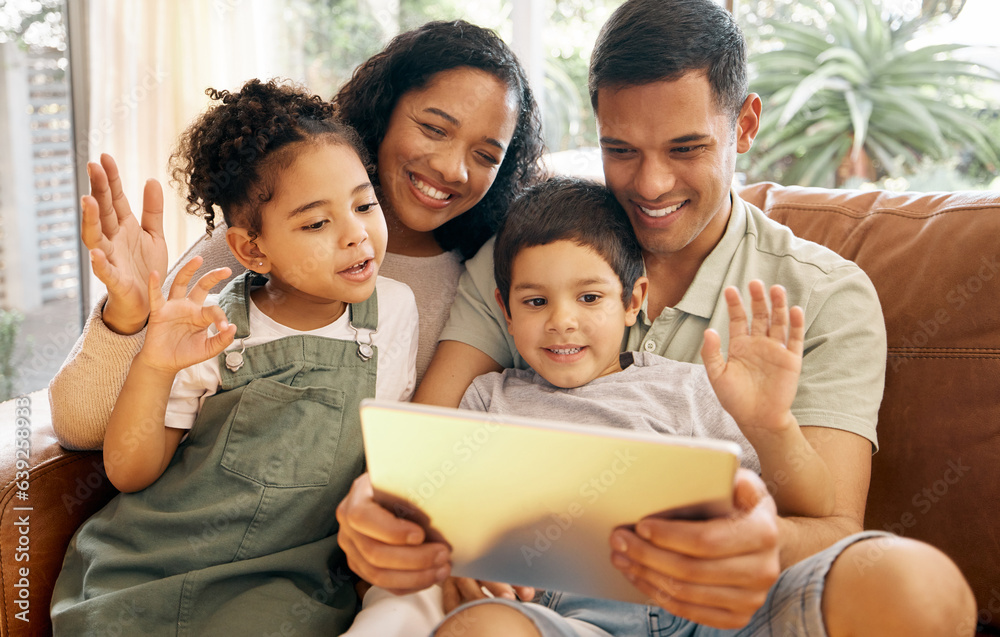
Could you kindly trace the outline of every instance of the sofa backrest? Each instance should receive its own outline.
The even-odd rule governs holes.
[[[790,227],[797,236],[825,245],[864,269],[878,292],[885,317],[888,341],[886,384],[877,430],[881,450],[875,455],[865,520],[866,529],[883,529],[928,542],[947,553],[960,567],[976,593],[981,623],[1000,627],[1000,282],[1000,192],[894,193],[883,191],[848,191],[782,186],[765,182],[743,188],[740,194],[772,218]]]

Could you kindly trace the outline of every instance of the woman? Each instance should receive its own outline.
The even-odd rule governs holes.
[[[495,230],[510,202],[534,179],[542,147],[538,110],[523,70],[511,50],[493,32],[462,21],[429,23],[395,37],[383,50],[362,64],[333,100],[343,120],[357,129],[378,166],[373,181],[390,230],[382,274],[409,284],[416,297],[420,318],[417,370],[419,380],[431,358],[454,296],[462,260],[471,256]],[[100,448],[112,408],[133,358],[141,346],[149,305],[145,287],[150,271],[166,271],[167,257],[162,232],[162,191],[154,180],[145,185],[141,227],[123,194],[114,160],[106,155],[88,168],[93,196],[84,198],[82,238],[91,253],[94,272],[108,288],[108,297],[98,302],[67,362],[52,381],[50,392],[54,428],[61,444],[74,449]],[[222,231],[201,240],[176,262],[185,263],[194,255],[204,256],[203,271],[229,265],[237,276],[243,269],[230,256]],[[175,180],[184,173],[184,165],[174,163]],[[188,211],[195,212],[198,207],[189,195]]]

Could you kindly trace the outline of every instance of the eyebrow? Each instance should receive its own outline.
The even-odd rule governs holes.
[[[710,135],[701,133],[692,133],[671,139],[666,143],[673,144],[679,144],[688,143],[710,139]],[[599,141],[601,145],[622,145],[627,146],[632,144],[617,138],[602,136]]]
[[[455,117],[443,110],[433,107],[429,107],[423,110],[436,115],[457,127],[461,127],[461,122]],[[501,142],[493,138],[487,137],[483,137],[483,141],[498,148],[500,151],[506,151],[506,146]]]
[[[314,208],[323,206],[328,204],[329,200],[324,199],[310,202],[297,207],[289,212],[286,218],[291,219],[298,215],[305,213]],[[364,182],[354,187],[351,192],[351,196],[355,196],[363,193],[369,190],[373,190],[373,185],[369,182]]]
[[[594,285],[612,285],[618,279],[612,278],[589,278],[572,281],[571,285],[580,287],[584,287]],[[529,282],[523,282],[512,286],[511,290],[522,291],[527,291],[539,289],[545,289],[547,285]]]

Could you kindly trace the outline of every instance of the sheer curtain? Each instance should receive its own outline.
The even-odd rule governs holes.
[[[185,213],[181,196],[169,182],[167,163],[179,134],[209,103],[205,88],[234,89],[251,77],[287,76],[289,65],[287,39],[282,29],[281,2],[263,0],[91,0],[87,6],[89,115],[87,134],[90,161],[95,161],[103,151],[112,154],[118,164],[126,194],[137,216],[141,210],[141,193],[146,179],[155,178],[163,184],[165,200],[164,226],[171,262],[204,231],[204,222]]]

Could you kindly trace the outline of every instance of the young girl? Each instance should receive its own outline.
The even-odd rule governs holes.
[[[103,452],[108,476],[123,493],[83,525],[72,541],[53,593],[52,616],[55,634],[81,635],[97,629],[111,634],[190,635],[231,634],[336,635],[348,626],[357,606],[352,576],[337,545],[334,508],[364,468],[357,404],[367,396],[406,400],[414,388],[417,311],[407,286],[377,276],[386,247],[386,225],[370,181],[366,153],[353,130],[335,121],[332,105],[290,87],[251,80],[238,93],[208,91],[219,102],[186,131],[173,161],[184,171],[186,184],[211,230],[214,205],[221,207],[228,229],[225,237],[234,257],[248,269],[224,288],[216,306],[203,304],[210,288],[229,275],[228,267],[208,273],[185,293],[201,258],[185,264],[164,301],[155,271],[149,281],[151,311],[144,345],[134,361],[109,423]]]

